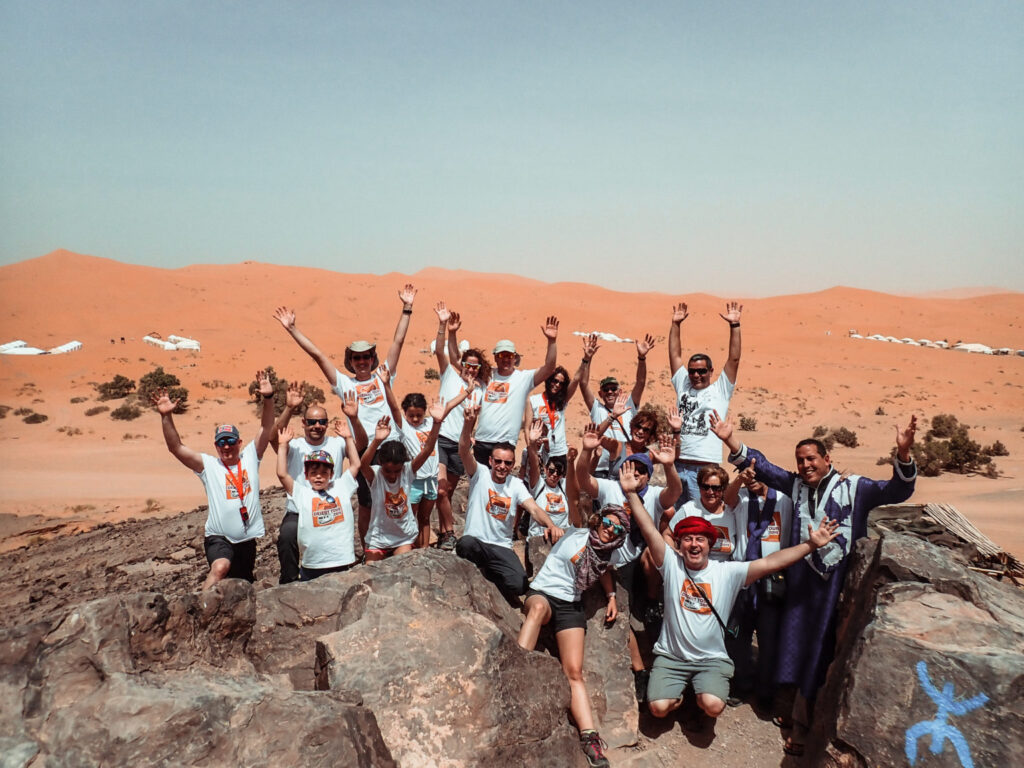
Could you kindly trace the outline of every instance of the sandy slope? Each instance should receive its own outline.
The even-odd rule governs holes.
[[[0,357],[0,404],[31,408],[50,417],[45,423],[29,426],[11,412],[0,423],[0,525],[1,549],[21,544],[55,517],[74,524],[181,510],[203,502],[200,484],[165,452],[155,413],[127,423],[83,413],[97,404],[92,384],[121,373],[136,379],[159,364],[180,377],[195,405],[178,422],[185,443],[205,450],[215,422],[235,420],[249,437],[257,424],[245,391],[255,369],[270,364],[286,379],[306,379],[326,388],[320,373],[270,316],[275,305],[295,306],[300,327],[338,362],[348,340],[369,337],[387,347],[400,310],[395,290],[409,278],[420,290],[396,388],[400,394],[434,389],[422,373],[437,364],[427,350],[438,326],[431,305],[442,298],[465,317],[462,336],[489,349],[499,337],[515,338],[528,368],[540,364],[544,343],[538,327],[548,313],[561,318],[560,360],[572,373],[579,361],[579,340],[572,331],[601,330],[632,338],[649,331],[660,339],[651,355],[646,400],[663,404],[672,401],[665,340],[672,302],[685,298],[692,314],[683,326],[685,351],[708,351],[719,365],[724,358],[728,328],[718,315],[727,296],[616,293],[582,283],[547,284],[520,277],[430,269],[410,278],[395,274],[375,276],[251,263],[163,270],[59,251],[0,269],[1,342],[19,338],[44,349],[77,338],[85,349],[65,356]],[[1019,555],[1024,554],[1024,534],[1011,516],[1024,495],[1024,358],[993,357],[848,339],[847,329],[902,337],[978,341],[997,347],[1024,347],[1024,294],[1003,294],[961,299],[900,297],[836,287],[819,293],[744,301],[744,353],[732,412],[757,417],[758,430],[744,436],[783,465],[790,465],[792,445],[819,424],[855,429],[862,445],[855,449],[837,448],[832,456],[842,468],[875,476],[886,473],[874,460],[890,449],[895,421],[951,412],[970,425],[980,443],[1002,440],[1012,455],[996,461],[1005,475],[998,479],[950,476],[920,481],[915,500],[952,502],[998,543]],[[636,356],[632,345],[605,343],[593,364],[595,378],[611,373],[632,384]],[[202,353],[165,352],[143,344],[140,337],[152,331],[200,339]],[[575,434],[584,423],[580,398],[571,407],[570,430]],[[263,481],[272,483],[272,462],[264,462]],[[339,271],[359,265],[355,258]]]

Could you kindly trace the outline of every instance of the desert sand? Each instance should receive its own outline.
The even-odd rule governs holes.
[[[923,422],[940,413],[956,414],[981,444],[1004,443],[1011,455],[996,459],[1000,478],[953,475],[920,479],[913,501],[952,503],[1001,547],[1024,556],[1024,532],[1014,519],[1024,500],[1024,360],[850,339],[847,330],[901,337],[974,341],[994,347],[1024,347],[1024,294],[1007,293],[961,298],[905,297],[839,287],[816,293],[760,299],[700,294],[620,293],[582,283],[549,284],[520,277],[429,268],[411,276],[344,273],[363,266],[357,259],[338,264],[338,272],[255,263],[162,270],[60,251],[0,268],[1,343],[17,339],[45,349],[76,339],[84,349],[63,356],[0,356],[0,404],[13,408],[0,423],[0,551],[105,521],[171,514],[206,502],[199,482],[166,452],[155,411],[129,423],[84,412],[98,403],[94,385],[122,374],[136,380],[159,364],[189,388],[191,409],[176,420],[185,443],[209,451],[215,423],[237,422],[245,439],[254,437],[258,422],[246,391],[256,369],[270,365],[287,380],[306,380],[325,389],[330,414],[340,411],[318,368],[291,340],[271,315],[279,304],[296,308],[299,327],[339,364],[347,342],[371,338],[387,349],[401,308],[396,291],[407,281],[419,289],[395,388],[399,394],[437,389],[423,374],[437,364],[428,347],[438,328],[432,305],[441,298],[464,317],[460,337],[489,350],[498,338],[514,338],[529,369],[542,363],[544,343],[539,327],[549,313],[560,317],[559,362],[573,373],[580,360],[580,338],[573,331],[603,331],[633,339],[649,331],[659,340],[650,357],[645,403],[671,404],[666,338],[672,303],[686,300],[691,315],[683,325],[684,354],[706,350],[720,369],[725,357],[729,328],[718,315],[728,298],[743,302],[743,354],[731,414],[755,417],[758,428],[741,436],[781,465],[792,466],[792,446],[819,425],[855,429],[861,445],[853,449],[837,446],[831,455],[840,469],[883,478],[889,471],[875,462],[893,446],[894,425],[916,414]],[[634,345],[604,342],[593,363],[594,380],[613,373],[628,387],[634,382]],[[141,342],[152,331],[199,339],[201,352],[166,352]],[[569,434],[577,435],[586,421],[580,396],[570,404]],[[44,423],[28,424],[13,412],[20,407],[48,415]],[[275,483],[272,460],[261,471],[265,488]]]

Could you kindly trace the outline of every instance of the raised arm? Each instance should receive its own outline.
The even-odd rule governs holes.
[[[286,426],[278,430],[276,439],[280,447],[277,453],[276,471],[279,480],[286,493],[290,495],[293,491],[294,481],[288,472],[288,464],[289,442],[295,436],[290,427]]]
[[[535,371],[533,385],[537,386],[544,382],[547,378],[554,370],[557,364],[557,336],[559,324],[557,317],[553,316],[549,316],[546,321],[545,325],[540,328],[547,341],[547,347],[545,361],[543,365]]]
[[[346,416],[355,444],[356,450],[361,451],[365,450],[369,442],[368,437],[362,424],[358,417],[359,401],[358,397],[352,389],[343,393],[341,398],[342,404],[342,412]]]
[[[275,309],[274,316],[299,346],[304,351],[317,363],[331,387],[337,387],[337,369],[327,356],[318,349],[296,326],[296,314],[294,310],[282,306]]]
[[[336,419],[333,425],[335,434],[340,437],[345,441],[346,453],[346,457],[349,463],[348,470],[354,478],[358,477],[361,463],[360,458],[354,437],[350,428],[344,419]]]
[[[741,472],[734,476],[725,489],[723,496],[723,503],[726,507],[735,508],[740,502],[739,491],[745,484],[748,480],[753,480],[755,475],[752,462]]]
[[[575,468],[578,485],[580,489],[592,498],[597,498],[598,484],[590,472],[592,457],[600,445],[600,435],[597,425],[590,423],[584,428],[581,452]]]
[[[444,301],[439,301],[434,308],[439,320],[439,324],[435,341],[434,354],[438,364],[438,370],[439,374],[443,374],[449,364],[446,341],[447,325],[451,315]]]
[[[688,315],[687,307],[686,303],[682,302],[675,305],[673,309],[668,339],[668,349],[670,368],[670,373],[673,377],[683,364],[681,341],[681,325]]]
[[[540,480],[541,474],[539,454],[539,450],[543,435],[543,421],[539,419],[535,419],[531,421],[526,437],[527,449],[527,456],[529,489],[532,491]]]
[[[663,466],[666,478],[666,486],[660,495],[659,500],[661,507],[665,510],[671,509],[678,499],[682,492],[682,484],[679,475],[674,469],[676,450],[674,439],[667,435],[661,435],[657,448],[651,451],[654,458]]]
[[[632,513],[631,525],[638,525],[650,551],[655,566],[660,568],[664,561],[666,543],[658,531],[637,493],[637,481],[634,474],[634,467],[633,462],[626,461],[619,471],[619,481]]]
[[[839,535],[839,522],[827,518],[823,518],[817,531],[808,524],[808,539],[795,546],[782,549],[771,554],[749,563],[745,585],[749,585],[761,578],[781,570],[792,565],[811,553],[829,543]]]
[[[274,432],[274,389],[266,370],[256,372],[256,380],[259,385],[259,391],[262,399],[261,424],[255,443],[257,458],[261,460]]]
[[[573,446],[569,446],[566,457],[566,489],[565,493],[569,508],[569,521],[572,526],[578,528],[585,527],[584,517],[580,508],[580,499],[579,488],[576,473],[576,461],[579,451]]]
[[[644,339],[638,339],[635,343],[637,351],[637,358],[636,375],[634,387],[632,391],[632,399],[635,406],[639,408],[646,385],[647,369],[646,358],[648,353],[655,345],[655,338],[650,334],[645,334]]]
[[[797,476],[773,464],[759,452],[742,444],[736,436],[731,417],[722,421],[716,410],[709,415],[710,430],[723,441],[730,450],[729,462],[743,471],[748,465],[756,465],[754,471],[757,479],[779,492],[788,495],[792,492],[793,480]]]
[[[184,445],[181,440],[173,420],[173,412],[180,403],[181,399],[172,401],[169,397],[165,388],[161,388],[152,395],[151,402],[157,409],[161,417],[162,432],[168,449],[184,466],[196,473],[203,471],[203,462],[200,454]]]
[[[471,436],[477,420],[480,409],[480,405],[467,405],[463,411],[464,419],[463,428],[460,435],[459,446],[459,454],[468,475],[471,479],[475,472],[478,464],[473,454]]]
[[[372,464],[377,448],[387,439],[391,432],[391,421],[389,417],[384,416],[377,422],[373,440],[370,441],[360,460],[360,470],[368,483],[372,483],[374,475]]]
[[[729,323],[730,332],[729,337],[729,356],[724,368],[724,372],[732,383],[736,383],[741,351],[740,319],[743,307],[737,301],[727,302],[726,313],[720,315],[722,319]]]
[[[390,383],[391,374],[385,366],[379,366],[375,372],[381,381],[384,389],[386,400],[392,415],[392,420],[399,429],[404,425],[404,417]]]
[[[414,301],[417,290],[412,284],[407,284],[397,292],[402,303],[402,310],[396,328],[392,344],[387,355],[386,362],[388,367],[392,373],[397,372],[399,359],[405,340],[410,321]]]
[[[275,421],[271,431],[270,445],[276,450],[278,450],[278,436],[280,431],[289,425],[292,417],[297,409],[302,405],[304,398],[299,383],[292,380],[289,384],[287,389],[285,406],[280,414]]]
[[[461,355],[457,339],[457,333],[461,326],[461,318],[459,313],[452,311],[447,322],[448,337],[447,348],[448,359],[450,363],[460,375],[462,374]]]
[[[597,333],[593,333],[583,338],[583,352],[580,367],[580,377],[579,384],[588,413],[592,408],[595,400],[594,394],[589,385],[590,372],[592,360],[599,348]]]
[[[446,413],[443,403],[439,397],[433,401],[428,410],[428,413],[432,421],[428,436],[417,456],[413,458],[411,465],[413,472],[418,471],[430,456],[434,450],[441,425]]]

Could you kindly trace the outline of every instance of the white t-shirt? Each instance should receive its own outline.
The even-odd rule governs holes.
[[[318,492],[307,486],[294,484],[292,493],[288,497],[289,503],[299,509],[297,534],[301,565],[306,568],[322,569],[348,565],[356,561],[354,546],[355,517],[351,505],[351,497],[357,487],[357,480],[347,471],[332,482],[324,492]]]
[[[530,395],[529,401],[533,419],[541,419],[545,426],[545,431],[548,448],[546,456],[565,456],[568,452],[566,437],[565,415],[564,411],[553,407],[550,410],[544,400],[544,394]]]
[[[464,535],[472,536],[483,542],[511,549],[516,508],[523,502],[532,498],[525,485],[519,478],[509,475],[504,483],[499,485],[492,480],[490,468],[478,463],[470,481],[467,500]]]
[[[402,435],[411,459],[415,459],[426,443],[433,423],[431,417],[426,416],[419,427],[413,427],[408,421],[403,419]],[[437,477],[439,464],[436,442],[432,451],[416,473],[417,480]]]
[[[575,588],[576,563],[586,547],[589,536],[589,529],[570,529],[553,546],[542,567],[531,583],[529,588],[556,598],[570,602],[581,600],[581,595]]]
[[[410,462],[405,462],[399,479],[393,484],[387,483],[379,466],[373,466],[374,478],[370,485],[371,497],[371,512],[365,548],[386,550],[413,543],[418,534],[418,525],[416,517],[409,503],[409,497],[413,476]]]
[[[613,420],[611,426],[604,432],[603,437],[612,437],[622,445],[631,437],[628,429],[633,417],[637,413],[637,408],[631,396],[627,403],[628,411],[617,419]],[[599,425],[610,416],[610,412],[599,399],[595,398],[590,415],[592,422]],[[596,472],[609,471],[610,453],[602,447],[600,457],[595,468]],[[620,447],[620,456],[625,448]]]
[[[204,469],[196,474],[206,490],[209,510],[205,528],[205,536],[223,536],[233,543],[239,543],[263,536],[265,532],[259,497],[259,463],[254,442],[249,442],[241,452],[239,464],[229,468],[235,477],[240,478],[243,489],[242,495],[248,516],[248,525],[244,524],[239,511],[241,506],[236,485],[228,476],[228,471],[219,458],[206,454],[201,454]]]
[[[572,528],[569,519],[569,504],[565,493],[560,485],[550,488],[542,477],[534,487],[532,494],[534,499],[547,514],[555,525],[568,531]],[[530,537],[543,535],[546,529],[535,520],[531,519],[528,533]]]
[[[679,459],[719,463],[722,459],[723,448],[722,443],[710,430],[708,417],[714,409],[722,419],[726,418],[734,386],[725,373],[721,373],[715,381],[704,389],[697,390],[692,387],[685,364],[672,376],[672,383],[676,391],[679,411],[682,421],[679,452]]]
[[[287,472],[296,485],[309,486],[305,473],[304,461],[306,456],[310,453],[317,450],[323,450],[328,452],[334,460],[334,469],[332,481],[336,480],[344,472],[343,461],[346,454],[345,439],[335,436],[325,436],[320,445],[311,445],[305,437],[298,437],[289,441],[288,446]],[[293,513],[297,511],[294,503],[289,496],[286,507],[286,513]]]
[[[768,525],[761,537],[761,557],[767,556],[789,545],[793,514],[793,507],[791,499],[784,494],[776,493],[776,499],[771,522]],[[739,493],[739,500],[736,509],[747,511],[750,493],[746,488],[740,488]],[[763,510],[767,499],[759,496],[757,500],[759,510]]]
[[[442,423],[439,435],[458,444],[464,424],[464,408],[468,405],[479,405],[482,401],[483,387],[478,386],[464,400],[449,413]],[[453,365],[448,365],[441,375],[439,395],[446,405],[466,389],[465,382],[460,376]]]
[[[666,546],[663,565],[659,568],[664,584],[664,617],[662,630],[653,652],[681,661],[697,662],[728,658],[725,646],[723,629],[707,604],[685,574],[682,555]],[[703,571],[691,571],[692,577],[712,603],[722,620],[727,622],[737,595],[744,585],[749,564],[745,562],[718,562],[711,560]]]
[[[723,504],[718,514],[708,511],[699,500],[688,500],[672,517],[669,524],[669,530],[672,531],[677,523],[689,516],[701,517],[711,523],[720,535],[710,550],[710,558],[715,561],[744,560],[747,542],[746,531],[746,506],[731,508]]]
[[[364,429],[369,441],[373,440],[377,423],[384,416],[392,417],[391,411],[388,405],[383,383],[375,372],[365,381],[360,381],[341,372],[336,369],[336,384],[333,391],[340,399],[346,392],[354,391],[359,401],[358,418]],[[388,439],[401,439],[401,433],[392,419],[391,432]],[[392,373],[392,385],[396,379],[396,374]]]
[[[596,479],[598,489],[597,500],[600,508],[610,505],[619,505],[629,510],[629,506],[617,480]],[[619,567],[633,561],[641,555],[646,545],[641,537],[639,545],[634,545],[628,535],[622,546],[613,552],[611,562],[614,566]],[[656,528],[665,510],[661,504],[660,497],[664,488],[657,486],[649,486],[642,501]],[[631,525],[637,524],[631,520]]]
[[[475,440],[488,443],[499,442],[508,442],[515,445],[522,425],[524,411],[528,396],[534,385],[535,370],[514,370],[509,376],[503,377],[493,372],[484,394],[475,434]]]

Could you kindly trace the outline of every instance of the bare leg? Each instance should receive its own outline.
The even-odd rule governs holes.
[[[415,545],[412,544],[406,544],[395,548],[391,554],[393,555],[391,556],[405,554],[412,551]]]
[[[518,644],[526,650],[534,650],[536,646],[541,627],[548,622],[551,616],[551,610],[548,601],[540,595],[531,595],[526,601],[524,608],[525,618],[518,637]]]
[[[452,481],[446,467],[442,465],[439,470],[437,509],[438,507],[439,528],[441,533],[454,532],[454,520],[451,502],[451,498],[460,481],[461,477],[456,475]]]
[[[231,561],[226,558],[216,558],[210,566],[210,570],[202,588],[204,591],[211,588],[214,584],[225,578],[230,569]]]
[[[416,511],[419,533],[415,545],[418,548],[424,548],[429,547],[431,537],[430,524],[431,515],[434,505],[434,500],[423,498],[416,506]]]
[[[725,707],[725,702],[716,696],[705,693],[697,694],[697,702],[699,707],[709,716],[715,718],[721,714]]]
[[[656,717],[663,718],[667,716],[672,712],[680,707],[682,703],[682,698],[677,699],[664,699],[652,701],[648,704],[651,714]]]
[[[645,549],[641,556],[641,565],[646,582],[646,595],[649,600],[656,600],[662,593],[662,581],[660,573],[657,570],[652,561],[649,549]]]
[[[645,668],[643,659],[639,649],[637,639],[632,629],[630,627],[628,638],[628,646],[631,664],[631,668],[634,672],[643,671]]]
[[[595,727],[588,693],[584,682],[582,670],[584,654],[584,644],[585,632],[583,628],[571,628],[557,632],[556,637],[563,670],[569,682],[571,695],[570,711],[578,729],[582,731],[593,730]]]

